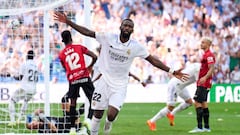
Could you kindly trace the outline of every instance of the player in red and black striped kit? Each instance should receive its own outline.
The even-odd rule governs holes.
[[[212,39],[208,38],[209,37],[204,37],[201,42],[201,49],[203,49],[204,53],[201,62],[201,67],[199,72],[199,76],[197,82],[197,88],[196,92],[194,96],[195,104],[197,119],[197,127],[189,132],[189,133],[206,132],[211,132],[209,125],[209,112],[208,105],[207,101],[208,93],[212,85],[212,77],[214,70],[215,58],[214,54],[210,51],[210,47],[212,43]],[[202,119],[204,122],[204,126],[203,128]]]
[[[70,100],[70,115],[71,125],[74,126],[76,113],[76,108],[77,98],[80,97],[79,92],[81,86],[84,92],[87,97],[90,104],[88,118],[91,119],[93,114],[93,110],[91,108],[91,100],[94,89],[93,83],[92,83],[89,72],[91,72],[93,66],[97,59],[97,57],[93,52],[89,50],[85,47],[79,44],[75,45],[76,44],[72,44],[72,37],[70,31],[66,30],[61,33],[62,38],[62,42],[64,42],[65,46],[65,48],[60,52],[59,57],[62,64],[66,71],[67,78],[69,82],[69,89],[65,96],[66,96],[71,99]],[[93,59],[88,67],[86,67],[84,58],[84,54],[85,54],[91,57]]]

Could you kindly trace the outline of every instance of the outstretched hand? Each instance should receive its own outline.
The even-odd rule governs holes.
[[[183,81],[183,82],[188,80],[189,79],[189,75],[185,73],[180,72],[184,69],[180,69],[175,71],[174,71],[173,75],[180,80]]]
[[[146,87],[147,84],[145,82],[141,82],[142,86],[145,87]]]
[[[55,13],[54,11],[54,20],[56,20],[60,22],[65,23],[67,22],[67,16],[64,14],[56,11]]]

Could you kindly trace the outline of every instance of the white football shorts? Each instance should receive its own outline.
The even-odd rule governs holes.
[[[186,87],[183,89],[177,89],[177,95],[185,101],[189,99],[191,99],[191,97],[189,92]]]
[[[120,110],[123,104],[126,97],[127,87],[112,87],[107,84],[103,77],[100,77],[99,79],[94,82],[95,89],[93,94],[92,101],[92,109],[97,110],[107,110],[109,105],[114,107],[119,110]]]
[[[11,98],[16,102],[20,101],[21,100],[25,100],[30,101],[28,100],[32,99],[35,94],[35,93],[30,92],[32,93],[30,93],[25,90],[21,88],[20,88],[15,91],[13,92],[15,93],[13,93]]]
[[[191,99],[191,97],[187,89],[188,88],[180,89],[176,87],[178,86],[171,85],[169,86],[168,87],[168,92],[167,101],[167,105],[171,106],[175,106],[177,102],[177,98],[178,96],[184,100],[185,101],[189,99]]]
[[[169,106],[175,106],[175,105],[177,101],[177,97],[176,86],[174,85],[169,85],[168,87],[167,96],[167,100],[166,104]]]

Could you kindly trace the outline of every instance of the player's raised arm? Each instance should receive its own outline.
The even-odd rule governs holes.
[[[69,20],[65,14],[58,12],[54,12],[54,20],[56,20],[60,22],[65,23],[69,25],[77,31],[82,34],[86,36],[88,36],[94,38],[95,38],[95,31],[89,30],[88,28],[78,25],[70,20]]]
[[[145,59],[148,61],[154,66],[161,69],[174,75],[174,76],[182,81],[185,81],[189,79],[189,75],[181,72],[182,70],[183,69],[175,70],[174,70],[170,68],[163,63],[158,59],[154,57],[151,55],[150,55]]]

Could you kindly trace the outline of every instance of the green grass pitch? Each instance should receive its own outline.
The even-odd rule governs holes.
[[[187,135],[189,130],[191,130],[196,127],[196,123],[195,110],[193,106],[186,110],[182,112],[176,114],[175,121],[175,126],[170,126],[167,118],[164,118],[157,121],[157,131],[151,132],[146,125],[146,121],[156,114],[159,110],[166,105],[163,103],[125,103],[122,109],[119,114],[118,119],[114,122],[112,131],[110,135]],[[210,115],[210,124],[212,132],[210,133],[200,133],[196,134],[223,135],[240,135],[240,103],[209,103]],[[0,124],[0,135],[8,131],[21,132],[25,132],[28,130],[22,130],[25,128],[23,124],[18,127],[14,127],[10,128],[5,125],[7,124]],[[52,104],[51,107],[52,108],[51,115],[60,114],[61,112],[57,111],[59,107],[59,104]],[[103,135],[103,131],[104,117],[101,123],[100,131],[99,135]],[[4,119],[1,115],[0,120]]]

